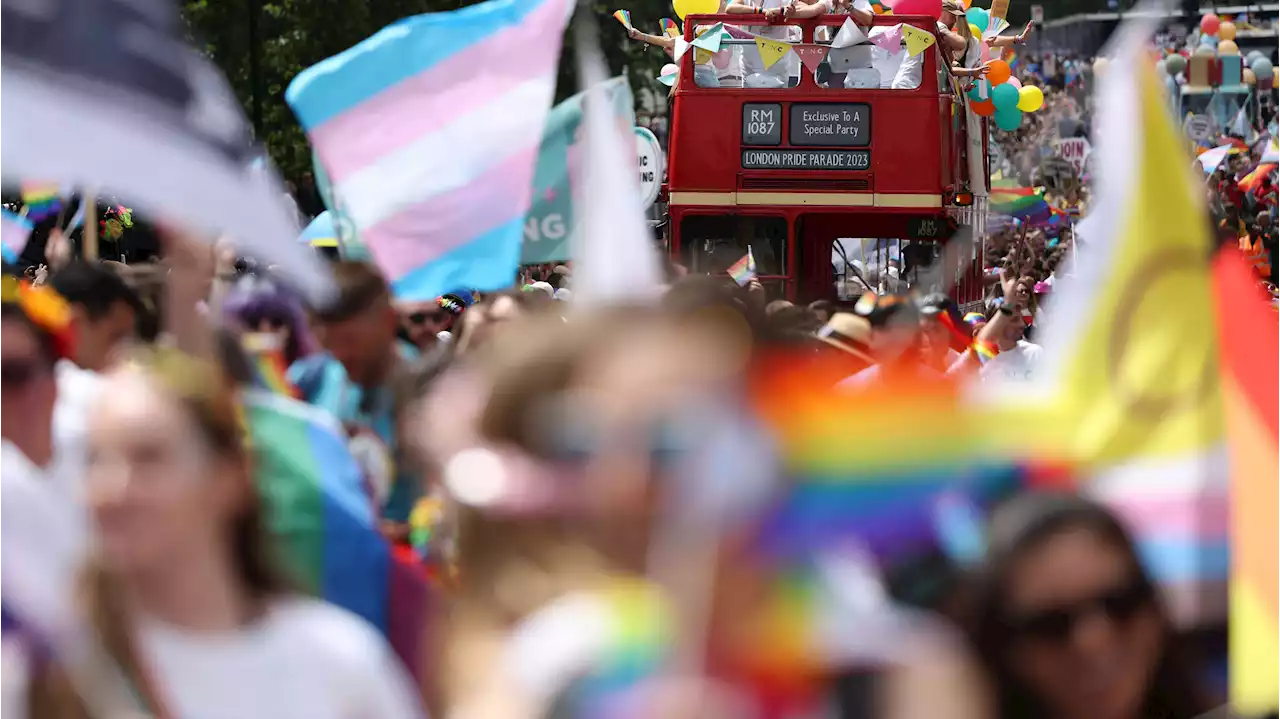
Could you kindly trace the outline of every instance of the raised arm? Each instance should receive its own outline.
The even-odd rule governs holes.
[[[661,47],[668,50],[674,49],[675,39],[668,36],[653,35],[641,32],[633,27],[628,30],[628,34],[631,39],[640,41],[650,45]]]
[[[966,41],[952,30],[939,26],[938,30],[941,44],[947,53],[957,53],[966,50]],[[964,21],[962,17],[961,21]]]
[[[1025,44],[1027,37],[1033,29],[1032,23],[1028,22],[1024,29],[1019,35],[1011,37],[998,36],[990,40],[989,45],[992,47],[1007,47],[1015,45]]]

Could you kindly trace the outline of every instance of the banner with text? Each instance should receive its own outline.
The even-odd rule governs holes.
[[[535,171],[533,200],[529,211],[526,215],[521,257],[522,265],[559,262],[570,259],[571,233],[574,224],[573,192],[575,181],[581,181],[577,166],[581,152],[584,93],[580,93],[554,107],[549,114]],[[621,130],[630,133],[635,122],[632,95],[625,78],[619,77],[605,83],[615,119]]]

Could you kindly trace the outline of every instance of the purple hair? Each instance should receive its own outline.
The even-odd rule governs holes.
[[[248,273],[237,279],[225,297],[222,306],[224,320],[240,329],[256,329],[256,325],[264,318],[269,318],[281,324],[288,329],[288,337],[284,350],[286,362],[291,363],[316,351],[316,344],[309,331],[302,303],[298,295],[287,287],[268,277]]]

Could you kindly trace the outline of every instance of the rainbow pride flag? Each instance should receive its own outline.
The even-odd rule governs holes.
[[[561,40],[573,3],[568,0],[489,0],[453,11],[429,13],[402,19],[347,50],[298,73],[284,94],[326,171],[336,203],[389,279],[399,299],[428,301],[460,287],[494,290],[510,285],[519,265],[526,215],[531,203],[535,164],[554,92]],[[514,62],[494,62],[501,57],[520,58]]]
[[[662,18],[660,21],[660,25],[663,35],[674,38],[679,37],[683,34],[679,26],[672,18]]]
[[[1276,513],[1280,497],[1276,478],[1280,465],[1276,438],[1280,431],[1280,380],[1280,362],[1276,350],[1280,334],[1266,295],[1259,290],[1251,267],[1234,251],[1219,252],[1214,268],[1221,362],[1220,368],[1231,477],[1231,561],[1229,585],[1229,696],[1235,710],[1248,717],[1276,711],[1280,692],[1277,633],[1280,628],[1280,587],[1276,534],[1280,519]]]
[[[1018,187],[1015,180],[998,180],[993,183],[990,194],[990,210],[994,213],[1006,215],[1028,222],[1040,222],[1047,221],[1051,215],[1051,211],[1042,193],[1032,188]]]
[[[628,10],[620,9],[612,12],[612,17],[629,30],[632,28],[632,24],[630,14]]]
[[[745,286],[758,276],[755,262],[750,246],[746,254],[726,271],[739,286]]]
[[[1257,166],[1237,183],[1238,187],[1245,192],[1253,192],[1269,174],[1274,173],[1277,168],[1277,163],[1262,163]]]
[[[1016,460],[1016,449],[986,430],[997,420],[960,401],[959,385],[943,381],[932,387],[879,385],[855,396],[833,397],[827,385],[819,385],[778,363],[753,394],[758,411],[775,436],[792,483],[759,524],[755,537],[760,553],[772,560],[795,562],[843,544],[859,544],[885,566],[924,555],[941,547],[938,518],[941,502],[961,499],[984,509],[1019,488],[1047,484],[1045,471]]]
[[[346,435],[327,412],[280,395],[251,390],[245,394],[244,409],[255,463],[257,487],[262,500],[269,529],[282,548],[282,563],[304,590],[359,615],[381,630],[415,677],[421,663],[420,645],[429,597],[426,575],[411,551],[392,547],[381,535],[378,515],[364,487],[363,471],[347,447]]]
[[[21,198],[27,209],[27,217],[33,222],[38,222],[46,218],[57,214],[61,207],[60,187],[56,184],[48,183],[31,182],[21,184]]]

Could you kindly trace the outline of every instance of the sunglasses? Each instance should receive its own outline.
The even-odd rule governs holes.
[[[1067,605],[1022,614],[1008,622],[1015,635],[1029,639],[1057,643],[1064,643],[1072,638],[1079,623],[1098,612],[1115,624],[1125,624],[1142,610],[1150,606],[1154,599],[1154,592],[1149,584],[1135,580],[1127,585],[1113,588],[1089,598]]]
[[[263,314],[259,315],[251,315],[244,318],[246,326],[256,328],[266,326],[274,330],[283,329],[288,327],[288,320],[281,316],[269,314]]]
[[[450,315],[442,311],[419,311],[409,314],[407,318],[409,322],[416,325],[420,325],[429,322],[438,323]]]
[[[33,360],[5,359],[0,365],[0,388],[17,391],[25,388],[35,379],[41,375],[46,369],[40,362]]]

